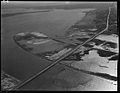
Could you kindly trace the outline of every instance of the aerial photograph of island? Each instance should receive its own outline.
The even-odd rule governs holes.
[[[1,1],[1,91],[63,91],[118,91],[118,70],[119,48],[119,34],[117,22],[117,1],[105,1],[98,2],[93,1],[89,2],[77,1]]]

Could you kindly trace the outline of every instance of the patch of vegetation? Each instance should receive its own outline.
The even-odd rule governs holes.
[[[119,35],[119,32],[117,28],[117,12],[115,8],[113,7],[112,6],[110,15],[109,26],[108,31],[105,31],[104,34],[110,35],[111,34],[115,34]]]
[[[68,31],[66,31],[66,35],[70,35],[72,33],[78,32],[82,32],[82,29],[84,29],[83,33],[84,32],[88,32],[87,33],[91,32],[89,35],[91,34],[92,35],[97,32],[93,31],[95,32],[91,31],[90,31],[87,29],[96,28],[98,33],[100,31],[104,29],[105,29],[107,20],[108,12],[109,14],[109,9],[107,8],[103,9],[102,7],[102,9],[98,8],[96,10],[92,10],[87,12],[86,13],[82,20],[81,20],[77,22],[68,29]]]
[[[109,51],[107,51],[97,49],[98,50],[98,54],[102,57],[107,57],[117,54]]]
[[[23,44],[19,44],[21,48],[22,48],[27,51],[29,51],[29,52],[33,50],[33,48],[31,47],[26,46],[28,45]]]
[[[91,47],[92,49],[93,45],[87,44],[85,44],[84,47],[86,47],[90,48]]]
[[[96,13],[96,18],[94,20],[96,27],[98,30],[98,32],[104,29],[105,29],[107,20],[108,12],[109,14],[109,9],[108,8],[106,9],[101,10],[103,9],[94,10],[96,11],[95,15]]]
[[[20,36],[15,36],[13,37],[15,41],[21,41],[22,39],[22,37]]]
[[[117,44],[112,42],[106,42],[105,45],[109,45],[109,47],[114,48],[118,47],[117,46]]]
[[[103,43],[104,41],[98,39],[94,39],[90,42],[95,42],[95,45],[99,45]]]
[[[84,42],[90,38],[77,38],[77,40]]]
[[[119,55],[117,55],[113,57],[108,60],[118,60],[119,59]]]

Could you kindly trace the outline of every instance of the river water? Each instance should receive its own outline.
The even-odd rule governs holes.
[[[44,12],[32,13],[20,15],[13,16],[7,17],[3,17],[2,20],[2,32],[1,30],[2,36],[1,35],[2,40],[1,44],[2,56],[2,69],[9,74],[21,80],[23,80],[27,78],[33,74],[47,66],[49,62],[45,60],[41,59],[26,52],[17,46],[17,45],[13,40],[13,35],[20,32],[30,32],[34,31],[38,32],[42,32],[49,36],[51,36],[58,35],[63,36],[66,30],[77,21],[82,19],[82,16],[83,18],[85,14],[84,12],[83,14],[81,9],[75,9],[71,10],[56,10],[49,12]]]
[[[41,59],[33,55],[28,53],[22,49],[14,42],[13,37],[16,33],[23,32],[31,32],[35,31],[37,32],[41,32],[49,36],[56,36],[54,35],[60,36],[64,36],[65,33],[68,28],[79,20],[80,20],[84,17],[85,13],[82,12],[83,9],[63,10],[57,10],[56,8],[56,10],[48,12],[44,12],[32,13],[25,14],[12,16],[7,17],[3,17],[1,23],[2,21],[2,29],[1,34],[2,32],[1,39],[1,46],[2,70],[22,81],[41,70],[51,63],[43,59]],[[89,88],[84,85],[88,82],[93,82],[94,80],[94,83],[98,82],[98,87],[99,85],[103,86],[103,87],[107,85],[105,80],[105,84],[103,85],[103,80],[101,80],[102,83],[100,84],[99,83],[100,79],[99,78],[93,79],[94,77],[91,75],[86,74],[81,72],[78,72],[72,69],[68,69],[68,68],[58,64],[51,69],[37,78],[35,79],[26,86],[22,87],[22,89],[35,89],[44,90],[42,89],[49,90],[65,90],[69,89],[74,88],[78,87],[78,90],[80,90],[84,87]],[[77,86],[81,85],[80,86],[80,87]],[[96,88],[91,88],[94,89]]]

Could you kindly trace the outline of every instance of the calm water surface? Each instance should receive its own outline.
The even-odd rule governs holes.
[[[2,48],[1,46],[2,54],[2,69],[8,73],[9,74],[21,80],[23,80],[27,78],[37,71],[41,70],[42,69],[46,66],[48,65],[48,61],[41,59],[30,54],[26,52],[17,46],[13,40],[13,35],[14,35],[19,32],[30,32],[34,31],[38,32],[42,32],[50,36],[57,35],[64,35],[65,31],[66,30],[77,21],[82,19],[82,18],[85,14],[79,9],[75,10],[57,10],[50,12],[43,12],[19,15],[15,16],[7,17],[2,18]]]

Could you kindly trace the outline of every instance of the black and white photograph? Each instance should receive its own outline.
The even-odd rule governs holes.
[[[118,1],[9,1],[1,1],[1,91],[63,91],[118,91],[118,69],[119,47],[119,34],[117,22],[117,5]]]

